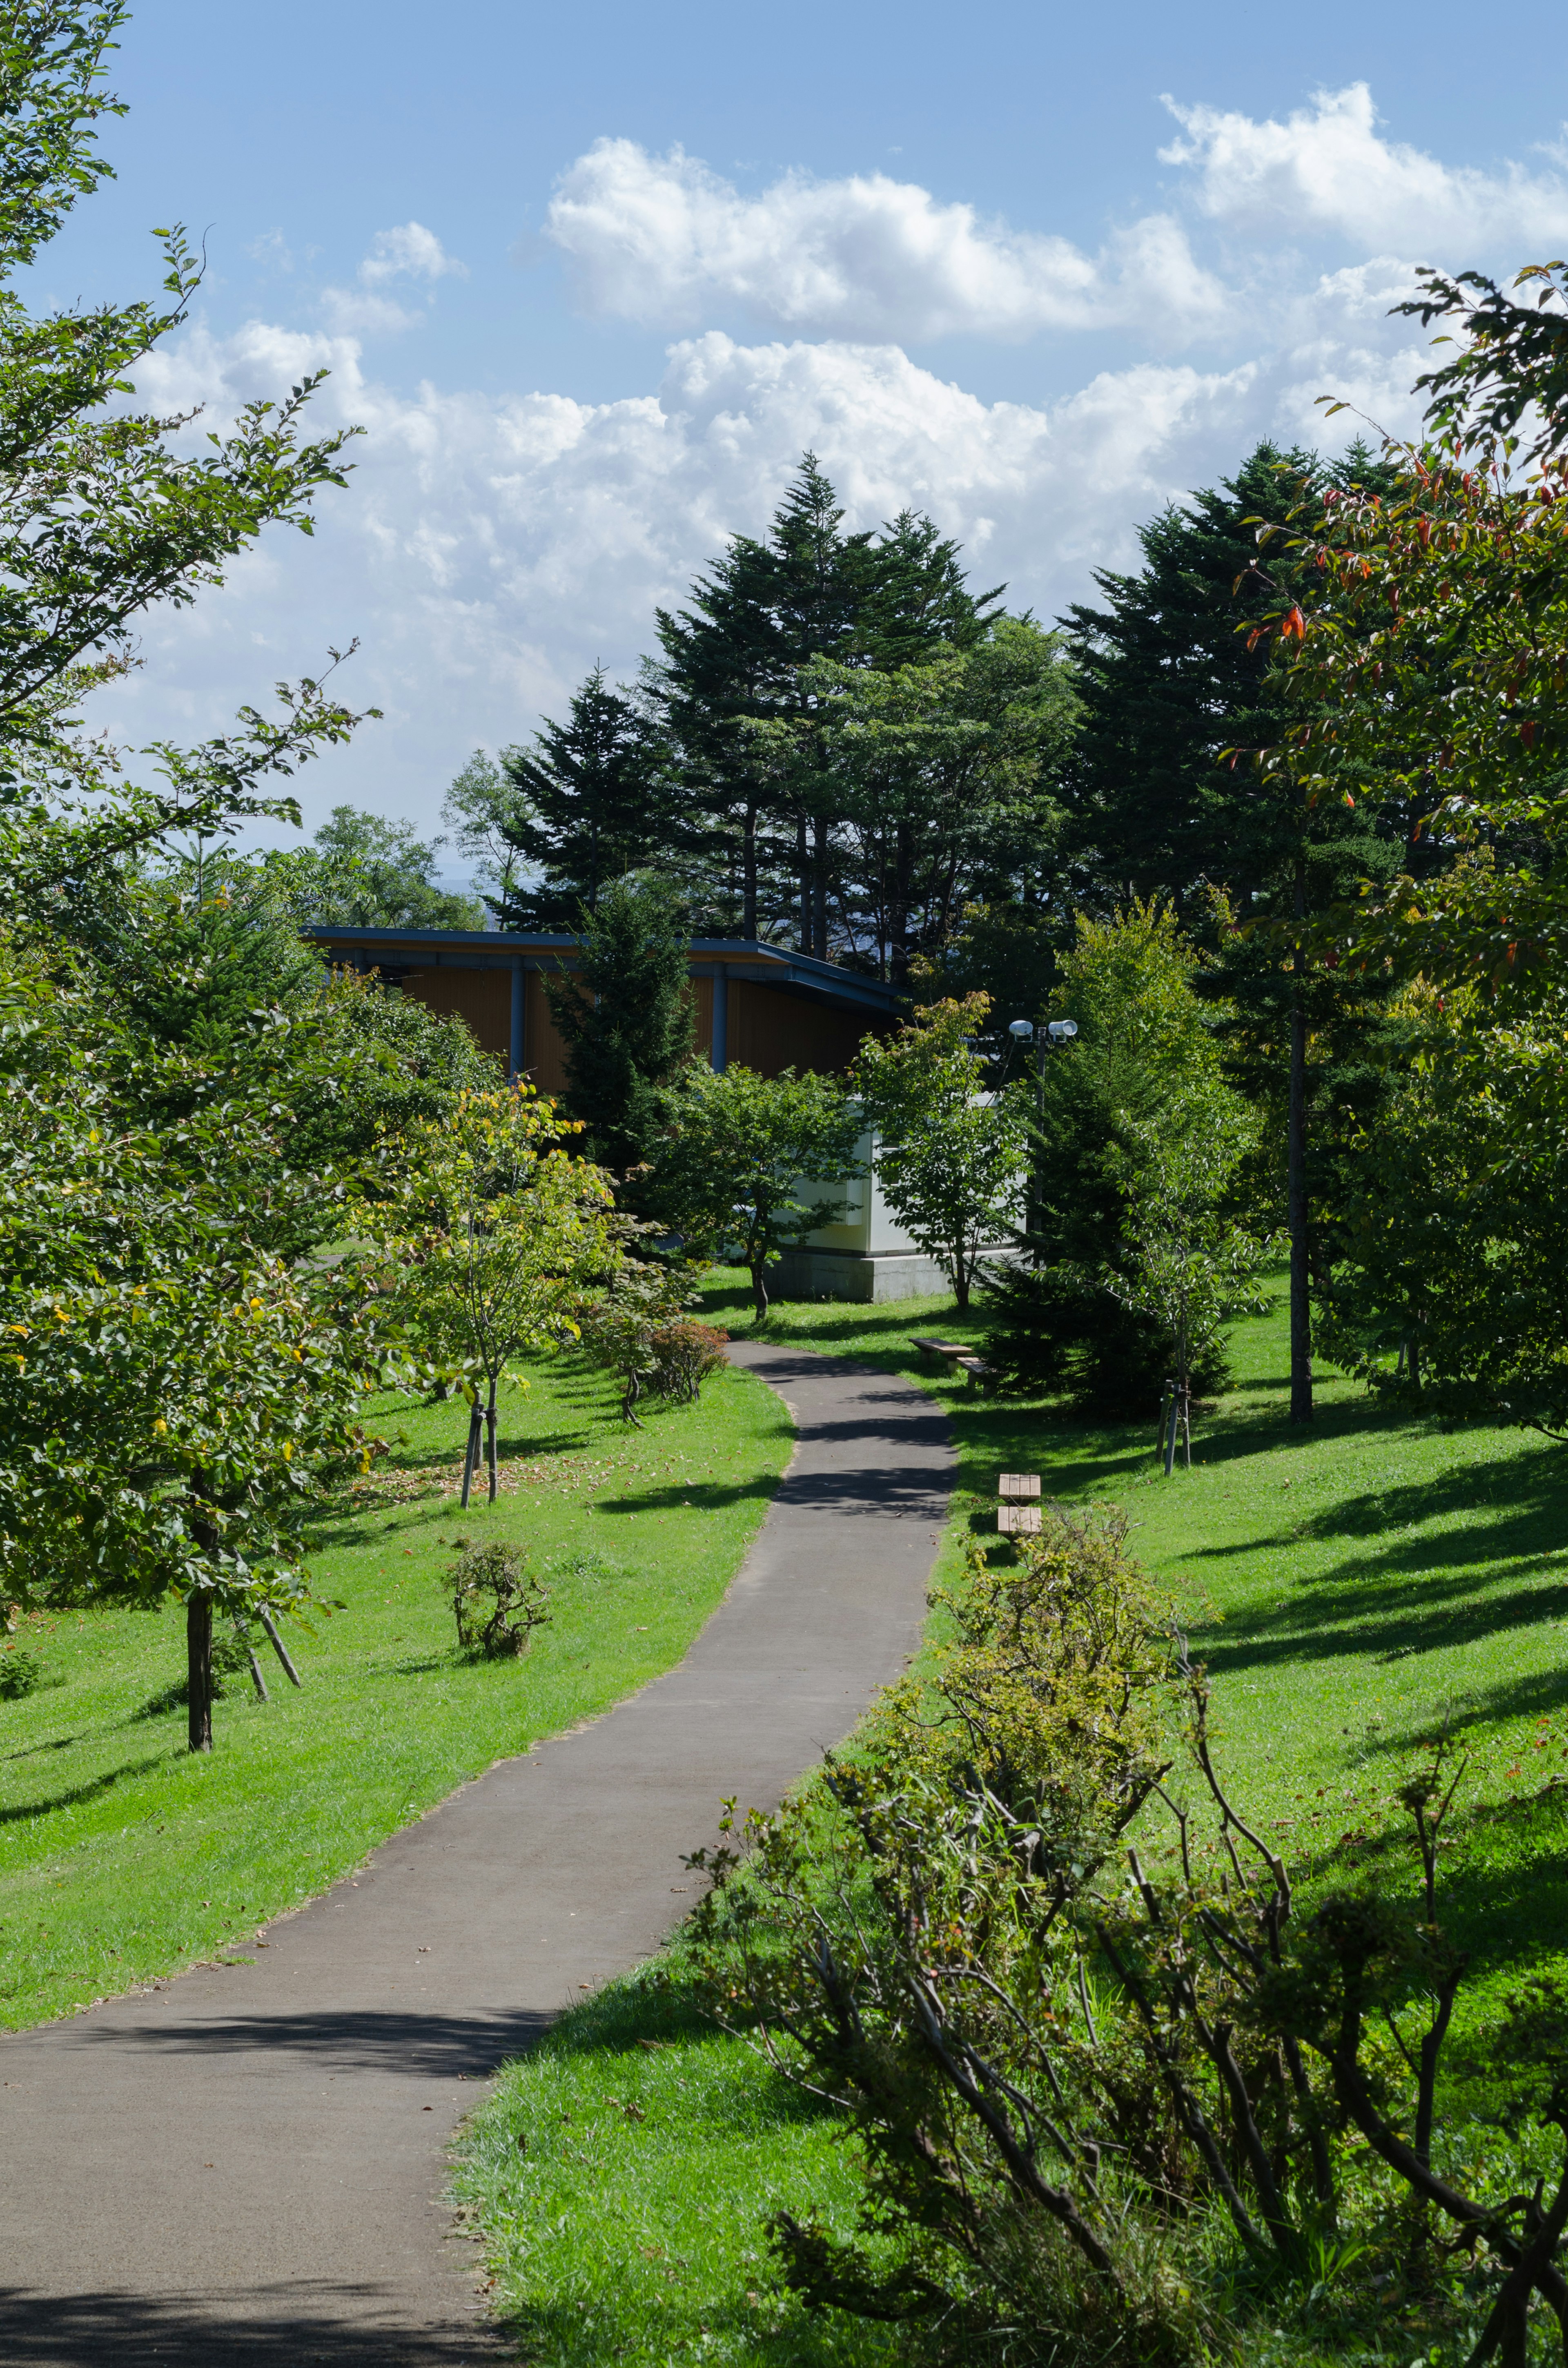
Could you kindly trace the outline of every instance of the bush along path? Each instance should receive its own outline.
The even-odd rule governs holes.
[[[607,1714],[495,1768],[385,1846],[356,1874],[232,1962],[0,2044],[0,2221],[7,2230],[0,2355],[18,2368],[82,2368],[111,2356],[120,2368],[334,2362],[335,2368],[451,2368],[506,2354],[483,2311],[466,2249],[448,2242],[445,2147],[486,2076],[540,2034],[564,2005],[648,1954],[686,1907],[683,1855],[714,1831],[722,1800],[770,1805],[915,1653],[947,1507],[952,1459],[941,1410],[908,1384],[868,1365],[750,1344],[732,1354],[780,1392],[797,1421],[799,1450],[731,1591],[678,1667]]]

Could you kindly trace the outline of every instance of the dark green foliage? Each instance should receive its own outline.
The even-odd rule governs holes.
[[[520,1658],[528,1652],[533,1630],[549,1622],[549,1595],[537,1576],[528,1569],[521,1551],[499,1540],[481,1544],[466,1539],[443,1579],[452,1603],[460,1647],[478,1657],[491,1659]]]
[[[687,936],[677,900],[654,881],[617,880],[603,892],[595,913],[580,915],[580,952],[574,969],[545,975],[545,988],[553,1019],[565,1044],[569,1111],[588,1129],[585,1151],[599,1164],[625,1171],[649,1157],[660,1126],[659,1090],[673,1080],[690,1053],[692,1035]]]
[[[1006,1035],[1007,1023],[1017,1019],[1036,1019],[1043,1016],[1057,977],[1059,951],[1064,933],[1062,918],[1045,910],[1016,902],[976,903],[964,907],[957,928],[911,964],[911,990],[925,1003],[983,993],[990,999],[990,1040],[1002,1064],[1014,1050]]]
[[[1271,549],[1267,575],[1259,568],[1256,519],[1280,517],[1307,488],[1344,478],[1364,483],[1391,473],[1359,448],[1331,472],[1308,451],[1262,443],[1220,487],[1199,491],[1139,530],[1145,565],[1136,575],[1096,574],[1105,609],[1075,604],[1066,619],[1083,709],[1082,729],[1063,781],[1074,861],[1090,894],[1110,900],[1165,893],[1185,912],[1204,883],[1225,888],[1245,918],[1255,897],[1289,880],[1299,841],[1353,849],[1341,871],[1388,869],[1372,844],[1390,825],[1341,805],[1300,816],[1228,753],[1277,740],[1290,712],[1267,634],[1255,641],[1246,629],[1291,595],[1309,605],[1312,587],[1301,560],[1282,569]],[[1314,880],[1312,910],[1321,909],[1321,884]]]
[[[574,931],[581,912],[596,915],[606,886],[653,863],[669,865],[676,818],[667,757],[646,710],[608,686],[603,667],[596,667],[572,700],[566,723],[546,723],[530,750],[508,748],[500,759],[504,782],[501,835],[520,863],[503,897],[491,900],[503,928],[548,932]]]
[[[1121,1294],[1137,1269],[1129,1228],[1140,1192],[1152,1184],[1163,1147],[1193,1121],[1219,1130],[1245,1119],[1221,1080],[1210,1007],[1198,995],[1207,968],[1168,909],[1135,905],[1107,924],[1080,918],[1076,943],[1062,955],[1052,1010],[1076,1023],[1077,1036],[1056,1046],[1035,1039],[1036,1091],[1028,1244],[1032,1268],[990,1267],[983,1286],[989,1323],[983,1353],[1006,1382],[1022,1390],[1065,1390],[1082,1410],[1126,1419],[1155,1415],[1164,1384],[1176,1371],[1176,1339],[1165,1324],[1125,1304]],[[1201,1396],[1222,1386],[1227,1367],[1217,1341],[1194,1360],[1190,1383]]]
[[[963,652],[982,642],[994,620],[999,594],[971,595],[954,545],[924,518],[905,511],[881,535],[846,532],[835,491],[809,452],[764,541],[739,535],[693,587],[687,608],[657,618],[663,657],[650,674],[684,785],[694,847],[700,846],[708,925],[754,937],[787,928],[803,951],[824,958],[851,935],[845,922],[859,894],[835,843],[846,800],[825,761],[791,764],[780,773],[754,726],[809,717],[814,704],[798,672],[817,658],[883,669],[912,664],[943,647]]]
[[[995,1261],[985,1268],[978,1296],[986,1325],[982,1353],[1002,1386],[1028,1395],[1066,1394],[1080,1413],[1124,1420],[1154,1416],[1175,1366],[1175,1346],[1170,1332],[1153,1317],[1121,1305],[1097,1277],[1098,1269],[1063,1262],[1036,1268]],[[1105,1193],[1100,1177],[1101,1201],[1082,1228],[1082,1247],[1091,1252],[1098,1236],[1113,1257],[1120,1256],[1120,1196]],[[1221,1346],[1214,1346],[1193,1361],[1191,1388],[1201,1398],[1219,1394],[1228,1380],[1228,1361]]]

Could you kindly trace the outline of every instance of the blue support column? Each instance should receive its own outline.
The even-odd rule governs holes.
[[[722,962],[716,962],[713,967],[710,1065],[716,1074],[723,1074],[727,1063],[727,968]]]
[[[515,1083],[521,1076],[526,1057],[525,989],[527,973],[521,958],[513,964],[511,978],[509,1065],[510,1076]]]

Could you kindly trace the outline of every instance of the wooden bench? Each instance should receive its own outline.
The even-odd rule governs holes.
[[[1003,1503],[997,1508],[997,1531],[1003,1535],[1039,1535],[1041,1531],[1042,1517],[1040,1506]]]
[[[949,1369],[960,1360],[971,1353],[968,1343],[947,1342],[926,1336],[914,1336],[912,1344],[928,1362],[940,1358],[948,1361]]]
[[[1041,1496],[1041,1480],[1040,1474],[1003,1473],[999,1477],[998,1495],[1003,1499],[1040,1499]]]
[[[951,1360],[952,1370],[965,1373],[971,1387],[983,1390],[987,1386],[992,1377],[992,1368],[981,1358],[969,1351],[958,1355]]]

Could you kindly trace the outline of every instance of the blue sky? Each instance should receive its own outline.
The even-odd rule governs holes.
[[[912,502],[964,539],[979,572],[1046,617],[1088,589],[1091,568],[1128,561],[1138,519],[1233,464],[1260,435],[1314,437],[1314,395],[1347,392],[1392,429],[1410,427],[1418,336],[1385,315],[1419,261],[1504,270],[1568,250],[1568,48],[1560,8],[1239,7],[837,6],[544,8],[280,0],[264,13],[147,0],[127,29],[113,78],[132,111],[105,134],[119,180],[80,212],[32,276],[39,301],[128,295],[151,282],[150,226],[178,218],[207,239],[210,274],[190,326],[142,376],[147,397],[225,411],[316,366],[332,369],[321,416],[366,425],[351,493],[327,495],[314,541],[276,533],[190,614],[148,625],[140,676],[103,699],[101,720],[130,742],[217,730],[238,704],[358,634],[353,694],[388,715],[300,779],[312,817],[342,797],[435,827],[445,784],[472,748],[523,738],[597,659],[625,671],[651,643],[653,605],[677,597],[725,531],[762,527],[802,445],[814,444],[861,524]]]

